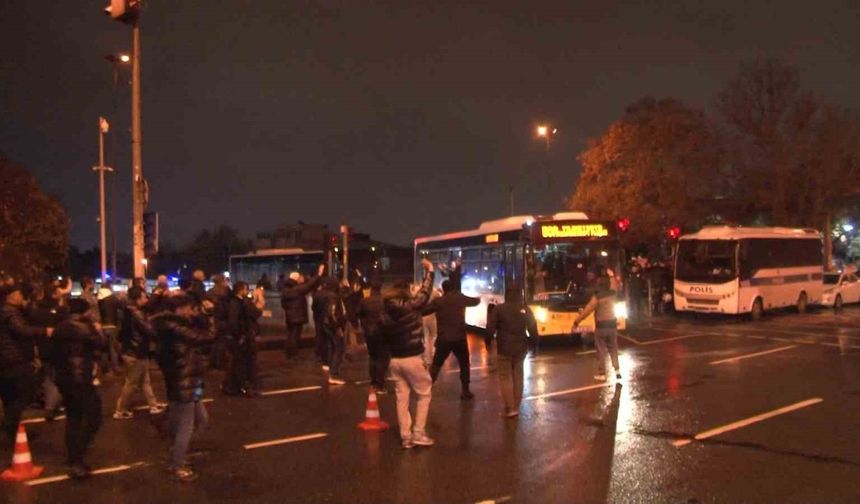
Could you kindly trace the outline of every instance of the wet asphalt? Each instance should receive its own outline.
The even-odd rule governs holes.
[[[345,367],[347,386],[329,387],[307,348],[299,359],[287,360],[280,351],[261,351],[260,363],[266,396],[253,399],[223,397],[218,391],[221,375],[213,371],[206,382],[210,425],[192,444],[191,460],[202,476],[191,485],[172,481],[165,472],[164,416],[151,417],[141,410],[133,420],[117,421],[109,418],[120,384],[109,380],[100,388],[104,403],[105,422],[88,457],[92,467],[107,471],[86,481],[55,480],[64,473],[63,421],[40,422],[41,410],[29,411],[32,457],[47,470],[36,486],[0,484],[0,503],[288,502],[306,503],[461,503],[494,502],[559,503],[860,502],[860,307],[851,307],[838,314],[826,309],[803,314],[777,313],[758,323],[730,318],[664,316],[637,323],[620,338],[622,380],[599,385],[593,379],[595,354],[565,338],[542,341],[540,351],[526,362],[525,400],[518,420],[501,419],[502,402],[480,338],[471,338],[473,401],[461,401],[454,357],[434,387],[428,432],[436,441],[434,448],[401,449],[397,433],[393,393],[380,397],[381,416],[394,427],[384,433],[366,433],[355,427],[364,417],[368,391],[365,356],[359,351]],[[154,372],[156,391],[163,398],[160,373]],[[255,447],[251,445],[274,441],[291,441]]]

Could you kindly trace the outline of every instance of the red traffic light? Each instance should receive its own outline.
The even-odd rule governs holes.
[[[622,233],[627,232],[630,226],[630,219],[625,217],[626,218],[617,218],[616,221],[616,226],[618,231]]]
[[[666,229],[666,236],[671,240],[676,240],[680,237],[681,233],[681,230],[679,226],[672,226]]]

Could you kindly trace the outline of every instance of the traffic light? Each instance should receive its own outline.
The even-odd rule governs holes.
[[[110,5],[105,8],[104,12],[114,20],[126,23],[132,22],[136,19],[139,12],[140,2],[139,0],[110,0]]]
[[[328,232],[326,239],[326,246],[328,251],[334,251],[338,247],[339,243],[339,234],[332,232]]]
[[[159,216],[158,212],[146,212],[143,216],[144,238],[144,255],[147,257],[152,257],[158,253],[159,245]]]
[[[679,226],[671,226],[666,229],[666,235],[669,240],[672,241],[678,240],[681,234],[681,230]]]
[[[625,217],[626,218],[616,218],[616,226],[619,233],[623,233],[627,232],[630,226],[630,219]]]

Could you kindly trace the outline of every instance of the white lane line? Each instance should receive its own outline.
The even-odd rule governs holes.
[[[598,384],[554,392],[542,394],[531,396],[523,397],[523,400],[534,400],[557,396],[571,394],[602,388],[608,387],[608,383],[598,383]]]
[[[797,347],[797,345],[791,345],[764,351],[758,352],[750,354],[741,355],[729,358],[713,361],[708,364],[715,365],[722,364],[730,362],[734,362],[746,359],[775,353],[791,349]]]
[[[316,439],[326,437],[330,434],[326,433],[315,433],[306,435],[292,437],[269,441],[247,444],[242,447],[246,450],[249,450],[267,447],[298,442]]]
[[[368,384],[372,383],[372,380],[362,380],[354,382],[355,385],[361,385]]]
[[[690,444],[695,440],[702,440],[735,430],[781,415],[823,402],[823,398],[812,398],[764,413],[706,431],[695,435],[693,439],[681,439],[672,442],[673,446],[680,447]]]
[[[259,395],[264,396],[279,395],[295,393],[307,391],[321,390],[323,386],[308,386],[304,387],[286,389],[274,390],[263,392]]]
[[[91,474],[95,476],[105,474],[127,471],[132,469],[144,467],[150,465],[145,462],[134,462],[136,463],[126,464],[110,467],[93,470]],[[31,480],[26,482],[26,485],[30,486],[34,486],[65,481],[71,478],[67,475],[60,475],[56,476],[42,478]]]
[[[585,351],[581,351],[576,353],[578,355],[584,355],[593,354],[597,352],[596,350],[589,350]]]
[[[22,424],[31,424],[44,423],[48,420],[44,417],[38,417],[36,418],[32,418],[26,419],[21,421]],[[55,416],[55,420],[61,420],[66,419],[66,415],[60,415],[56,417]]]
[[[476,502],[475,504],[502,504],[511,501],[512,497],[510,496],[504,496],[493,499],[484,500]]]
[[[709,333],[696,333],[694,334],[689,334],[681,336],[657,339],[658,340],[641,341],[631,336],[623,335],[618,335],[622,338],[641,346],[652,345],[667,342],[700,337],[712,335]]]
[[[485,365],[481,365],[483,366],[473,366],[469,368],[471,371],[475,371],[479,370],[486,369],[489,367]],[[459,367],[455,369],[450,369],[445,372],[447,373],[459,373],[460,370]]]

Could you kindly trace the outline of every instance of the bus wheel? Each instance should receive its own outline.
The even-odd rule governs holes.
[[[843,307],[843,302],[841,294],[836,296],[834,303],[834,310],[837,311],[841,311]]]
[[[756,322],[761,320],[763,315],[763,303],[761,298],[756,298],[752,306],[750,314],[751,319]]]
[[[797,312],[801,314],[806,313],[808,305],[808,300],[806,292],[802,292],[799,297],[797,301],[797,305],[796,306]]]

